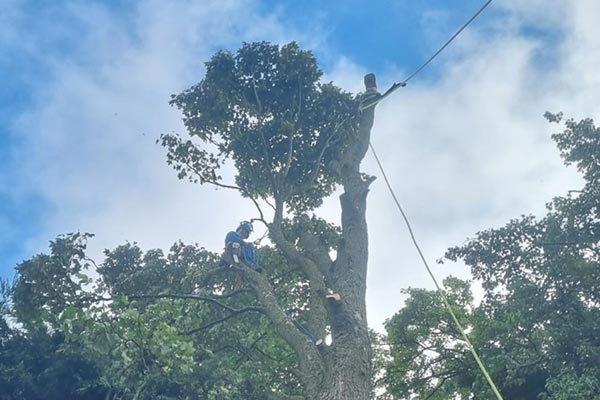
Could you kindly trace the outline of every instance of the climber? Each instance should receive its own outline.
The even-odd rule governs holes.
[[[231,231],[226,235],[225,242],[225,253],[220,263],[221,266],[228,266],[232,264],[236,265],[239,264],[245,265],[261,273],[262,271],[258,264],[258,257],[256,249],[252,243],[245,242],[244,239],[247,239],[253,231],[253,227],[251,223],[247,221],[242,221],[235,231]]]

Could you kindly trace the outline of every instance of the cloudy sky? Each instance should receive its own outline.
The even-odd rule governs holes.
[[[360,92],[364,73],[376,72],[381,90],[404,78],[424,61],[482,4],[480,0],[367,1],[181,0],[100,1],[0,0],[0,276],[10,278],[17,263],[47,248],[48,242],[60,233],[83,231],[97,234],[90,244],[91,253],[100,258],[102,250],[131,240],[145,249],[169,247],[174,241],[196,242],[215,252],[221,248],[224,234],[239,221],[255,216],[254,208],[233,193],[181,182],[165,163],[164,150],[154,143],[160,133],[183,132],[180,114],[168,105],[169,96],[197,83],[203,76],[203,63],[218,49],[236,50],[243,41],[297,42],[314,51],[328,79],[350,91]],[[582,184],[574,168],[565,168],[549,135],[561,128],[543,120],[544,111],[561,111],[572,118],[600,117],[600,27],[597,22],[600,6],[598,0],[496,0],[446,51],[402,89],[378,106],[372,140],[430,262],[478,231],[497,226],[523,214],[542,215],[546,201]],[[402,287],[432,287],[384,184],[380,178],[371,187],[368,217],[371,245],[368,290],[369,321],[376,328],[402,306]],[[435,265],[436,275],[470,276],[464,265]],[[320,212],[329,219],[339,221],[337,198],[330,199]],[[364,171],[379,176],[371,154],[364,161]]]

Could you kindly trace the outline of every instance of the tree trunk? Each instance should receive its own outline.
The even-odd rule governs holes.
[[[324,383],[319,399],[326,400],[340,399],[357,400],[369,399],[371,395],[371,353],[366,312],[366,279],[368,255],[368,239],[366,219],[366,201],[368,186],[372,179],[363,180],[357,170],[352,171],[344,185],[345,191],[341,197],[343,241],[338,251],[338,257],[333,266],[329,284],[333,291],[341,295],[342,300],[332,305],[331,321],[332,343],[330,356],[326,360],[327,378]]]
[[[368,330],[365,301],[368,252],[368,234],[366,220],[366,201],[369,185],[375,179],[360,173],[360,164],[368,149],[375,107],[370,107],[361,112],[356,136],[339,161],[339,173],[344,190],[340,198],[342,214],[342,239],[338,247],[336,261],[331,260],[326,249],[321,248],[308,231],[300,244],[301,252],[295,243],[288,242],[282,233],[283,199],[276,199],[274,222],[270,226],[270,234],[273,241],[291,263],[301,266],[310,282],[310,320],[320,339],[325,336],[325,329],[328,324],[332,339],[331,346],[318,346],[299,331],[279,306],[270,285],[264,276],[248,269],[245,273],[256,292],[259,301],[278,332],[294,350],[298,357],[305,398],[309,400],[365,400],[371,398],[371,350]],[[375,77],[371,74],[365,77],[366,93],[371,100],[379,95],[376,90]],[[339,293],[340,300],[327,298],[327,293]]]

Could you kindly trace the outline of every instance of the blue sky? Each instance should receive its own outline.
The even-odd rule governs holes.
[[[177,239],[200,243],[213,250],[220,248],[223,232],[253,212],[251,205],[241,204],[234,195],[177,181],[154,142],[159,133],[181,130],[180,115],[168,106],[168,96],[201,80],[204,61],[219,48],[234,50],[244,41],[263,40],[279,43],[295,40],[314,51],[328,79],[349,90],[360,91],[364,73],[376,72],[382,91],[411,72],[434,51],[482,4],[482,0],[440,1],[347,0],[338,2],[249,0],[201,1],[52,1],[0,0],[0,277],[11,277],[16,263],[46,249],[49,240],[61,233],[79,230],[97,233],[89,249],[100,258],[101,250],[130,240],[146,248],[167,247]],[[598,117],[600,85],[595,70],[599,62],[600,34],[592,17],[600,11],[594,0],[496,1],[434,63],[378,108],[373,139],[432,259],[477,231],[499,225],[520,214],[541,213],[547,200],[581,184],[575,171],[564,168],[549,137],[556,129],[541,118],[545,110],[562,111],[576,118]],[[393,222],[393,206],[379,179],[370,196],[371,262],[368,303],[373,324],[379,324],[402,304],[399,289],[409,286],[430,287],[401,226]],[[335,221],[338,217],[335,197],[320,211]],[[401,244],[402,258],[388,252],[387,238]],[[457,266],[437,271],[468,277],[466,269]],[[372,159],[366,159],[365,170],[377,175]],[[398,300],[381,304],[388,293],[394,293]],[[223,209],[222,204],[238,204],[232,209]]]

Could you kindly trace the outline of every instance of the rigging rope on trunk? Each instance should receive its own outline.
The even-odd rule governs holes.
[[[373,154],[384,179],[388,189],[407,227],[414,245],[429,275],[434,283],[438,293],[467,346],[495,396],[499,400],[503,400],[503,398],[486,368],[468,337],[465,330],[462,326],[452,308],[442,288],[438,283],[417,241],[408,218],[396,196],[383,167],[372,144],[369,141],[369,146]],[[440,48],[425,62],[403,81],[399,83],[394,83],[382,96],[373,96],[360,105],[359,110],[362,111],[376,105],[400,87],[406,86],[407,82],[415,76],[429,64],[434,59],[492,2],[492,0],[487,0],[471,18],[465,23],[446,41],[444,45]]]

